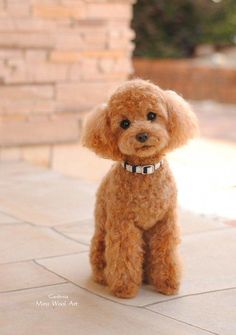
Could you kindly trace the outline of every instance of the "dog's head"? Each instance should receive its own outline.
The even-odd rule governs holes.
[[[188,103],[181,97],[173,91],[166,91],[151,83],[140,79],[136,79],[127,82],[117,89],[110,98],[107,104],[98,108],[90,114],[85,125],[82,137],[82,143],[103,157],[115,160],[124,160],[130,157],[149,157],[153,159],[184,144],[196,134],[198,128],[197,124],[197,120]]]

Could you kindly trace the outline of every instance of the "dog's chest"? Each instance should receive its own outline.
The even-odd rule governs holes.
[[[122,173],[114,179],[113,190],[109,196],[112,200],[112,202],[116,207],[116,211],[122,218],[127,219],[127,222],[132,221],[137,226],[145,230],[149,229],[156,224],[156,222],[162,219],[168,208],[171,201],[173,201],[173,191],[172,182],[166,174],[143,176],[144,175],[122,174]],[[112,210],[111,206],[109,210]]]

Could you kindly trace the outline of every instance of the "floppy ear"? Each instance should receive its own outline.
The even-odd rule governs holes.
[[[88,114],[83,128],[81,141],[84,146],[90,149],[96,153],[104,158],[115,159],[113,160],[119,159],[120,153],[113,134],[112,134],[110,126],[110,122],[108,116],[108,112],[107,105],[103,104]]]
[[[170,141],[169,144],[168,149],[171,150],[180,146],[186,143],[190,139],[194,137],[198,134],[198,122],[196,116],[191,109],[190,105],[180,96],[174,91],[167,90],[165,93],[167,105],[169,121],[168,122],[168,129],[170,137]]]

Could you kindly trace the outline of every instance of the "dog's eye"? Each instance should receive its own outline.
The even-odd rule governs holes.
[[[120,127],[124,129],[130,128],[129,127],[131,123],[130,120],[126,119],[122,120],[120,123]]]
[[[157,114],[153,112],[149,112],[147,115],[147,119],[151,121],[155,120],[157,115],[155,115]]]

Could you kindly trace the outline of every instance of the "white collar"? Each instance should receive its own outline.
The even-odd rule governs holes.
[[[127,163],[129,162],[123,162],[121,163],[124,169],[132,173],[136,173],[145,175],[148,174],[152,174],[158,169],[162,166],[163,162],[163,160],[162,160],[155,164],[145,165],[131,165]]]

